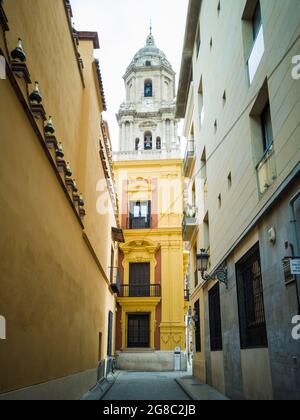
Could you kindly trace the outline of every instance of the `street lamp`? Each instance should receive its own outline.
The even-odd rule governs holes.
[[[210,257],[208,253],[205,249],[201,249],[199,254],[197,254],[197,269],[201,272],[202,278],[205,281],[213,280],[217,279],[220,282],[226,285],[227,289],[228,287],[228,277],[227,268],[219,268],[214,272],[212,276],[211,276],[207,274],[208,268],[209,257]]]

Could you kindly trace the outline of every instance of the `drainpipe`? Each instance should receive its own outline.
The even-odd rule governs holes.
[[[290,201],[289,206],[289,219],[291,224],[292,238],[292,256],[295,257],[300,257],[300,252],[299,239],[297,229],[297,221],[296,216],[295,205],[296,201],[300,198],[300,191],[298,191],[295,195]],[[298,309],[300,315],[300,278],[299,274],[296,278],[297,295],[298,301]]]

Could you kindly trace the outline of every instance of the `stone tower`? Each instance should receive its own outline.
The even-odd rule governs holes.
[[[116,160],[155,159],[180,158],[180,139],[177,134],[178,128],[178,122],[175,118],[175,73],[165,55],[155,44],[151,29],[146,41],[146,45],[137,52],[125,73],[124,78],[126,93],[126,100],[121,106],[117,118],[120,130],[119,141],[119,151],[116,155]]]

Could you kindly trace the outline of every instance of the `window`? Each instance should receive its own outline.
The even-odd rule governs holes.
[[[255,41],[258,35],[262,25],[262,18],[261,11],[260,2],[258,1],[254,12],[252,20],[253,36],[253,40]]]
[[[201,329],[200,310],[200,300],[199,300],[195,303],[194,307],[195,331],[195,345],[196,353],[199,352],[201,352]]]
[[[223,105],[225,105],[227,100],[227,94],[226,89],[223,93],[223,98],[222,96],[223,101]]]
[[[129,228],[132,229],[146,229],[151,227],[151,201],[147,201],[143,202],[138,201],[136,202],[130,202],[130,219]]]
[[[135,150],[138,151],[139,149],[140,139],[138,138],[136,138],[135,143]]]
[[[269,102],[264,109],[261,115],[261,124],[262,130],[263,144],[263,148],[264,152],[265,152],[270,149],[273,143],[273,135],[270,106]]]
[[[200,130],[202,128],[204,120],[204,110],[203,93],[203,86],[202,77],[201,79],[198,90],[198,101],[199,113],[199,117],[200,121],[199,122],[200,126]]]
[[[254,10],[252,9],[251,15],[249,9],[252,2],[248,1],[246,4],[246,10],[244,13],[244,19],[250,23],[252,32],[251,36],[252,36],[250,47],[250,51],[251,53],[249,57],[248,64],[249,77],[250,85],[253,81],[259,66],[265,51],[264,36],[263,30],[262,15],[261,11],[260,2],[258,1]],[[250,32],[249,35],[250,38]]]
[[[232,187],[232,173],[230,172],[228,176],[228,189],[229,191]]]
[[[251,120],[251,126],[253,141],[253,154],[256,167],[258,186],[259,196],[262,197],[265,193],[274,183],[277,178],[276,164],[274,146],[274,138],[273,134],[271,113],[269,99],[268,84],[266,79],[258,95],[250,114]]]
[[[159,137],[157,137],[156,142],[156,148],[157,150],[161,150],[161,138]]]
[[[147,80],[145,81],[144,90],[144,96],[147,97],[152,97],[153,95],[153,89],[152,82],[151,80]]]
[[[152,133],[150,132],[146,132],[144,136],[144,149],[147,150],[152,150]]]
[[[209,310],[210,332],[210,336],[211,350],[212,352],[217,351],[223,351],[222,332],[221,318],[220,297],[220,288],[218,284],[212,288],[209,292]]]
[[[168,81],[165,81],[164,86],[164,99],[168,101],[170,98],[170,86]]]
[[[113,328],[113,314],[110,310],[109,312],[108,323],[108,341],[107,356],[111,357],[113,355],[112,352],[112,346]]]
[[[148,67],[152,66],[151,65],[151,61],[146,61],[145,65]]]
[[[268,345],[265,315],[263,289],[260,258],[259,247],[257,244],[236,266],[237,276],[237,285],[241,342],[241,348],[243,349],[265,347],[269,346]]]
[[[216,119],[214,123],[214,128],[216,134],[218,127],[218,122]]]

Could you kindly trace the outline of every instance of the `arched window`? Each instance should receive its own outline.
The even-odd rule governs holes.
[[[169,94],[169,83],[166,81],[165,80],[164,87],[164,92],[165,100],[169,100],[170,95]]]
[[[153,95],[153,87],[152,82],[151,80],[147,80],[145,81],[144,90],[144,96],[147,97],[152,97]]]
[[[144,138],[144,149],[147,150],[152,150],[152,134],[149,130],[149,132],[146,132]]]
[[[135,143],[135,150],[138,151],[139,149],[140,139],[138,138],[136,138]]]
[[[159,137],[157,137],[156,142],[156,148],[157,150],[161,150],[161,138]]]

